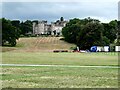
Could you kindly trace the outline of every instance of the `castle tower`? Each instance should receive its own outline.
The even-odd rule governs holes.
[[[54,35],[55,27],[55,25],[52,21],[51,23],[51,35]]]
[[[35,35],[37,30],[36,31],[37,26],[36,28],[36,22],[33,22],[33,35]]]
[[[46,28],[47,22],[48,21],[39,21],[38,24],[38,34],[47,34],[45,33],[47,30],[47,26]]]
[[[35,34],[35,22],[33,22],[33,34]]]

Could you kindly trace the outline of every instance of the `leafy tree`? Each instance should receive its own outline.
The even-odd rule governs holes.
[[[102,45],[101,41],[102,43],[102,34],[103,28],[102,24],[101,24],[96,20],[92,20],[88,22],[88,23],[84,25],[82,29],[79,33],[78,37],[77,38],[77,44],[80,48],[81,49],[90,49],[91,46],[96,45]]]
[[[20,26],[21,32],[21,34],[26,36],[27,34],[32,33],[32,21],[28,20],[24,21],[26,22],[21,22]]]
[[[117,36],[117,45],[120,45],[120,21],[118,21],[118,25]]]
[[[105,46],[109,46],[110,44],[110,38],[109,40],[106,36],[102,36],[102,45]]]
[[[20,28],[20,21],[18,20],[14,20],[10,22],[12,23],[12,25],[18,28]]]
[[[8,44],[12,45],[10,46],[15,46],[16,44],[16,39],[19,39],[20,33],[20,32],[19,28],[12,26],[11,21],[9,20],[4,19],[6,18],[2,18],[2,45],[5,45],[8,41]]]
[[[103,23],[104,27],[103,36],[106,36],[106,39],[107,37],[110,41],[110,43],[114,43],[114,41],[117,37],[117,28],[118,30],[117,21],[115,20],[113,21],[112,21],[109,23]]]
[[[102,33],[103,29],[104,29],[102,24],[101,24],[99,20],[89,18],[81,19],[83,20],[77,19],[76,18],[71,20],[67,23],[66,27],[63,28],[62,33],[64,37],[67,42],[74,43],[78,46],[81,48],[79,49],[89,49],[91,46],[96,45],[101,45],[103,44],[102,40],[104,39],[108,40],[106,38],[102,38]]]
[[[81,27],[80,26],[80,20],[76,18],[71,20],[70,19],[69,23],[68,23],[65,25],[67,26],[62,29],[62,33],[65,38],[65,41],[72,43],[76,43],[76,39]]]

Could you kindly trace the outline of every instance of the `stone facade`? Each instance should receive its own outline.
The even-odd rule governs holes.
[[[62,35],[62,33],[61,32],[63,27],[65,27],[65,26],[67,22],[67,21],[62,20],[58,20],[55,22],[51,22],[51,24],[47,24],[47,21],[41,21],[33,22],[33,34],[36,35]]]

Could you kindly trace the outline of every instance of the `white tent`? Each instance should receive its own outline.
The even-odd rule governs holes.
[[[115,50],[116,52],[120,51],[120,46],[115,46]]]
[[[104,50],[105,52],[109,52],[109,46],[104,46]]]

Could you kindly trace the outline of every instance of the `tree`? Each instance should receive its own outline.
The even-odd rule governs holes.
[[[120,45],[120,21],[118,21],[118,25],[117,36],[117,45]]]
[[[118,21],[114,20],[109,23],[103,23],[104,28],[103,35],[104,37],[105,35],[107,39],[108,38],[110,41],[110,43],[114,43],[114,41],[117,37],[117,31],[118,27],[117,22]]]
[[[11,24],[16,27],[19,28],[20,28],[20,21],[18,20],[15,20],[11,21]]]
[[[11,21],[9,20],[4,19],[6,18],[2,18],[2,45],[6,45],[7,43],[11,45],[11,46],[15,46],[16,44],[16,39],[19,39],[20,35],[20,29],[16,27],[12,26]]]
[[[90,49],[91,46],[98,45],[102,45],[101,41],[102,43],[102,34],[103,28],[102,24],[101,24],[96,20],[91,20],[91,21],[84,25],[82,29],[79,33],[78,37],[77,38],[77,46],[79,46],[81,50],[82,49]]]
[[[62,34],[65,38],[65,41],[72,43],[76,43],[76,40],[78,33],[79,32],[81,27],[80,26],[80,20],[76,18],[71,20],[70,19],[69,23],[66,24],[66,28],[65,26],[62,30]]]
[[[61,16],[60,21],[64,21],[64,18],[62,17]]]
[[[103,29],[104,29],[102,24],[101,24],[99,20],[89,18],[81,19],[83,20],[77,19],[76,18],[71,20],[67,23],[67,25],[62,29],[62,33],[64,37],[67,42],[74,43],[78,46],[79,46],[80,49],[90,49],[91,46],[96,45],[103,45],[103,44],[102,40],[104,39],[108,40],[106,38],[102,38],[102,33]]]
[[[21,32],[21,34],[26,36],[27,35],[30,33],[32,33],[32,21],[28,20],[24,21],[26,22],[21,22],[20,26]]]

